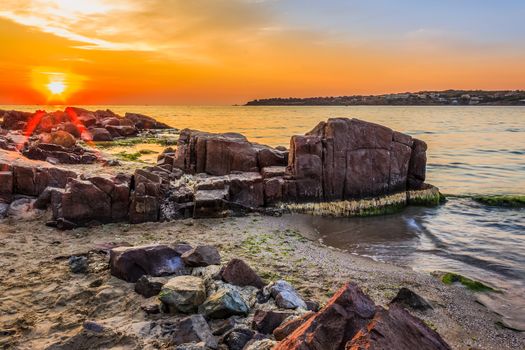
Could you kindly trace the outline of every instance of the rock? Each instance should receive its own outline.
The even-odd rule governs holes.
[[[156,121],[155,119],[145,115],[134,113],[126,113],[123,119],[131,121],[136,128],[141,129],[169,129],[170,127],[166,124]]]
[[[71,256],[68,261],[69,265],[70,271],[74,273],[87,273],[89,268],[88,261],[87,257],[83,256]]]
[[[355,334],[369,323],[374,316],[375,312],[375,304],[369,297],[365,295],[357,285],[349,283],[343,287],[330,299],[325,307],[314,316],[308,319],[303,325],[298,328],[276,346],[274,350],[293,349],[322,349],[331,350],[342,349],[348,341],[352,339]]]
[[[227,318],[234,315],[239,315],[246,316],[249,312],[249,308],[239,293],[234,290],[225,288],[219,290],[208,297],[206,301],[201,305],[199,307],[199,312],[205,315],[206,317],[214,319],[220,319]]]
[[[50,137],[49,143],[61,146],[66,148],[70,148],[76,145],[76,140],[74,136],[68,132],[63,130],[59,130],[57,131],[51,132]]]
[[[118,125],[110,125],[106,126],[106,128],[113,137],[129,137],[138,135],[138,131],[135,127],[123,125],[124,126]]]
[[[283,151],[275,149],[269,147],[265,147],[260,149],[257,155],[259,168],[272,167],[285,167],[288,162],[288,151]]]
[[[135,292],[147,298],[158,295],[160,292],[163,286],[167,283],[168,279],[167,277],[153,277],[144,275],[139,278],[135,284]]]
[[[151,315],[159,314],[161,312],[159,303],[151,303],[143,305],[142,304],[141,308],[146,314]]]
[[[151,221],[158,221],[160,212],[160,199],[163,194],[163,180],[161,176],[149,171],[141,169],[137,169],[134,174],[135,189],[131,195],[131,203],[129,207],[129,218],[131,223],[139,223]]]
[[[270,292],[272,296],[275,300],[276,305],[281,308],[288,309],[294,309],[298,308],[307,310],[307,305],[303,300],[297,293],[293,287],[287,282],[283,280],[279,280],[270,286]]]
[[[194,218],[216,218],[225,217],[227,214],[227,206],[226,204],[229,198],[229,194],[227,189],[220,189],[216,190],[197,190],[195,193]]]
[[[235,172],[259,172],[259,155],[262,151],[263,167],[267,164],[276,165],[286,165],[284,159],[286,152],[275,150],[269,147],[250,143],[243,135],[232,133],[215,134],[202,132],[188,129],[183,129],[180,134],[173,166],[182,170],[187,173],[206,173],[211,175],[220,176],[231,174]]]
[[[110,250],[110,266],[111,274],[129,282],[136,282],[142,275],[148,275],[156,277],[185,272],[184,264],[178,253],[172,248],[162,245],[146,245],[148,246],[124,247],[118,247]]]
[[[81,138],[85,141],[112,141],[113,139],[109,131],[103,128],[92,128],[88,130],[86,130],[81,134]]]
[[[32,113],[27,112],[13,111],[3,111],[3,117],[0,112],[0,115],[3,119],[1,127],[8,130],[19,130],[23,129],[23,125],[27,123],[32,116]]]
[[[106,193],[91,182],[77,179],[70,179],[67,184],[62,199],[62,214],[64,219],[79,224],[84,224],[90,221],[95,220],[102,222],[111,222],[111,197]]]
[[[0,219],[7,217],[9,208],[9,204],[1,202],[0,203]]]
[[[245,328],[236,328],[227,334],[224,338],[224,342],[227,346],[229,350],[243,350],[246,344],[252,339],[255,334],[255,332],[249,329]]]
[[[263,340],[259,340],[252,342],[248,343],[244,350],[271,350],[275,348],[276,342],[270,339],[261,339]]]
[[[14,185],[14,181],[13,174],[11,171],[0,171],[0,202],[10,202],[13,194]]]
[[[23,197],[13,200],[9,205],[7,212],[7,216],[11,217],[17,220],[27,220],[34,219],[38,216],[39,212],[33,209],[33,204],[32,206],[33,200],[27,197]]]
[[[218,251],[214,246],[206,245],[200,245],[186,252],[182,255],[182,259],[187,266],[194,267],[202,267],[210,265],[219,265],[221,260],[220,255]]]
[[[222,279],[228,283],[239,286],[253,286],[260,289],[265,285],[261,278],[257,275],[255,271],[242,260],[240,259],[234,258],[227,263],[221,270],[220,275]]]
[[[83,326],[84,329],[95,333],[103,333],[106,329],[106,327],[94,321],[84,321]]]
[[[418,189],[422,188],[425,180],[426,175],[426,153],[427,147],[426,143],[418,139],[414,139],[409,165],[408,172],[408,189]]]
[[[411,290],[404,287],[399,290],[397,294],[392,300],[389,304],[398,304],[408,308],[421,311],[425,311],[433,308],[425,299],[417,294]]]
[[[206,292],[204,283],[202,279],[194,276],[178,276],[171,279],[163,286],[158,298],[169,308],[170,312],[174,312],[191,313],[197,310],[198,306],[204,302],[206,298]]]
[[[262,176],[258,173],[244,173],[240,174],[229,175],[229,194],[230,202],[241,205],[242,207],[251,208],[256,208],[264,205],[264,189]]]
[[[311,300],[306,300],[305,302],[307,306],[307,310],[315,312],[319,311],[320,306],[318,302]]]
[[[258,331],[263,334],[271,334],[276,328],[280,326],[282,322],[292,314],[288,312],[281,312],[261,310],[256,310],[253,319],[252,323],[252,327]]]
[[[266,167],[262,168],[261,173],[264,179],[284,176],[286,172],[286,167],[284,166],[269,166],[271,167]]]
[[[70,134],[76,138],[80,138],[82,131],[86,129],[85,128],[82,124],[77,125],[71,122],[64,122],[66,123],[62,123],[57,126],[57,129],[60,130],[64,131]]]
[[[426,159],[426,145],[420,141],[382,126],[356,119],[334,118],[321,123],[304,136],[292,136],[287,178],[284,188],[284,197],[288,199],[301,200],[342,200],[389,194],[410,188],[410,182],[421,184],[424,178]]]
[[[420,320],[410,314],[400,306],[392,305],[389,310],[381,308],[376,312],[375,316],[368,326],[360,330],[346,345],[345,350],[360,350],[364,349],[375,350],[383,349],[396,350],[414,349],[423,350],[448,350],[452,348],[444,341],[438,333],[432,330]]]
[[[307,312],[302,315],[297,317],[289,318],[283,323],[281,325],[274,329],[273,334],[276,340],[280,341],[284,339],[312,317],[316,314],[313,312]]]
[[[190,244],[184,243],[178,243],[174,245],[173,248],[177,253],[181,255],[193,249],[193,248]]]
[[[274,178],[264,179],[264,200],[266,205],[271,205],[279,202],[283,200],[283,194],[284,180],[279,177]]]
[[[194,315],[182,319],[173,324],[170,334],[170,339],[172,344],[177,345],[192,343],[201,343],[205,346],[212,349],[216,349],[218,345],[217,339],[213,336],[210,329],[203,316],[199,314]]]

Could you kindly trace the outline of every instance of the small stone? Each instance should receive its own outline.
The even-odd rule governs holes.
[[[244,349],[245,345],[252,339],[255,334],[255,332],[249,329],[245,328],[237,328],[232,331],[224,338],[224,342],[228,347],[229,350],[240,350]]]
[[[141,306],[141,308],[146,314],[150,315],[154,314],[158,314],[161,312],[160,305],[157,303],[152,303],[150,304],[146,304]]]
[[[83,256],[71,256],[68,261],[69,265],[70,271],[74,273],[87,273],[88,271],[88,261],[87,257]]]
[[[169,308],[170,312],[175,312],[190,313],[196,311],[197,307],[205,301],[206,297],[205,285],[202,279],[194,276],[179,276],[172,278],[163,286],[159,295],[159,299]]]
[[[231,260],[225,265],[221,271],[221,276],[223,280],[231,284],[239,286],[253,286],[259,288],[264,287],[264,283],[262,280],[250,266],[246,264],[243,260],[235,258]]]
[[[171,340],[174,345],[179,345],[191,343],[202,343],[209,348],[214,349],[218,347],[217,339],[213,336],[207,323],[203,316],[199,314],[195,314],[182,319],[173,325],[173,331],[171,335]]]
[[[286,338],[290,334],[316,314],[313,312],[308,312],[298,317],[289,318],[272,332],[274,336],[277,341],[280,341]]]
[[[106,327],[105,327],[102,325],[93,321],[85,321],[83,324],[83,328],[90,331],[97,333],[101,333],[104,332]]]
[[[150,298],[151,297],[159,294],[161,290],[164,285],[169,279],[165,277],[154,277],[143,275],[139,279],[135,284],[135,292],[142,295],[146,298]]]
[[[215,319],[220,318],[226,318],[235,315],[241,315],[246,316],[249,312],[249,308],[241,296],[237,291],[231,289],[223,288],[209,296],[207,300],[199,307],[199,312],[205,315],[206,317]]]
[[[219,265],[221,261],[220,255],[218,251],[214,246],[206,245],[202,245],[194,248],[186,252],[182,255],[182,259],[187,266],[196,267],[202,267],[210,265]]]
[[[272,296],[275,300],[277,306],[281,308],[288,309],[296,309],[298,308],[307,310],[307,305],[294,289],[292,285],[287,282],[283,280],[279,280],[270,287],[270,291]]]
[[[389,304],[397,304],[416,310],[425,311],[433,308],[425,299],[406,287],[404,287],[399,290],[397,294],[392,300]]]
[[[261,333],[266,334],[271,334],[276,328],[280,326],[282,322],[292,314],[288,312],[281,312],[261,310],[257,310],[254,315],[252,323],[252,327]]]
[[[253,343],[248,344],[244,349],[245,350],[270,350],[274,348],[277,343],[274,341],[270,339],[261,339],[263,340],[258,340],[253,342]]]
[[[315,312],[319,311],[320,307],[319,303],[315,301],[311,300],[306,300],[305,302],[307,306],[307,310]]]

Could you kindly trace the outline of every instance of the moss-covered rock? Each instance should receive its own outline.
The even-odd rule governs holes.
[[[456,273],[446,272],[448,273],[443,274],[441,278],[442,282],[448,285],[455,283],[460,283],[470,290],[477,292],[495,292],[495,289],[480,282],[471,279]]]
[[[446,201],[445,195],[441,194],[438,188],[434,186],[430,185],[427,188],[419,190],[411,190],[407,191],[407,202],[409,205],[422,206],[438,206]]]
[[[509,207],[516,208],[521,208],[525,207],[525,195],[490,195],[488,196],[475,196],[471,198],[476,201],[483,204],[491,206]]]

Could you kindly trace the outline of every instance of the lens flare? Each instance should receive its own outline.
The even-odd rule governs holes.
[[[47,83],[47,87],[51,93],[55,95],[59,95],[63,93],[65,91],[66,87],[66,85],[62,82],[54,81],[56,82],[50,82],[48,85]]]

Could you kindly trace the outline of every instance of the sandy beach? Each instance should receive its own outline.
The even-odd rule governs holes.
[[[155,348],[153,343],[144,344],[137,332],[139,325],[149,317],[139,307],[157,298],[145,299],[133,291],[133,285],[111,276],[108,269],[108,258],[104,250],[113,245],[163,243],[170,245],[180,242],[215,245],[221,252],[223,263],[234,257],[240,257],[251,265],[267,281],[282,278],[292,283],[305,298],[317,300],[322,304],[345,282],[354,281],[379,304],[386,305],[401,287],[408,287],[427,299],[434,306],[433,310],[415,313],[428,325],[439,332],[454,349],[519,349],[525,346],[524,334],[496,326],[497,316],[476,301],[476,295],[460,286],[448,286],[429,274],[418,273],[406,268],[380,263],[320,245],[301,236],[298,228],[289,224],[285,218],[254,215],[234,218],[197,220],[190,219],[173,222],[137,224],[114,224],[68,231],[59,231],[44,225],[49,213],[42,213],[40,217],[22,221],[3,220],[0,224],[0,264],[1,346],[7,349],[43,349],[75,335],[82,343],[108,348],[142,348],[146,345]],[[86,321],[95,321],[111,328],[118,336],[96,339],[82,339],[82,324]],[[67,260],[72,255],[88,256],[90,266],[88,275],[70,273]],[[177,317],[167,315],[159,316],[154,317]]]

